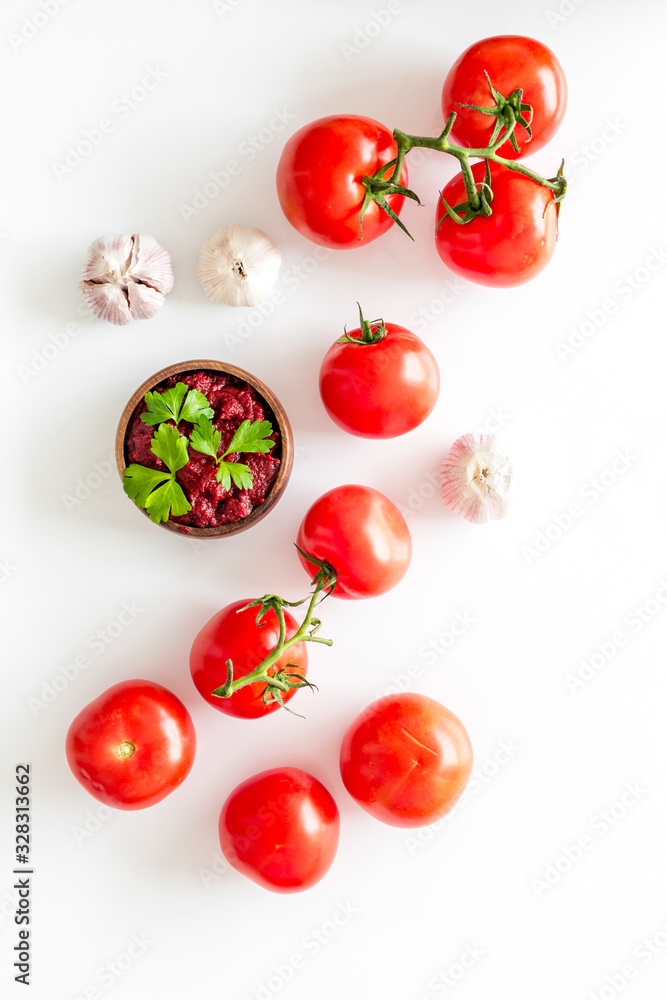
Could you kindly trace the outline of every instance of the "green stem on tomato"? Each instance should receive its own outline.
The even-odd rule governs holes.
[[[361,337],[353,337],[348,334],[346,326],[344,328],[344,335],[337,340],[337,343],[350,343],[365,346],[372,345],[379,342],[387,336],[387,330],[382,319],[371,321],[365,320],[359,301],[357,303],[359,312]]]
[[[400,185],[400,178],[407,152],[415,148],[431,149],[452,155],[458,160],[467,197],[463,222],[469,221],[478,214],[491,214],[489,203],[492,192],[483,195],[474,179],[470,159],[480,159],[495,163],[525,176],[554,192],[557,208],[565,195],[567,184],[562,172],[562,162],[556,178],[547,179],[519,162],[499,155],[497,151],[509,139],[517,150],[514,132],[519,123],[530,132],[530,126],[523,115],[523,110],[529,109],[532,118],[530,106],[522,103],[522,91],[518,88],[508,100],[491,88],[492,92],[502,105],[502,123],[505,127],[499,130],[500,117],[490,143],[485,147],[463,147],[448,141],[456,118],[456,112],[451,112],[441,134],[435,137],[408,134],[396,128],[393,133],[397,152],[395,158],[382,166],[373,176],[365,176],[362,180],[366,193],[361,212],[361,219],[370,202],[374,199],[384,211],[388,211],[386,197],[387,193],[403,193],[408,191],[413,200],[419,201],[417,195]],[[397,218],[393,212],[389,211],[390,216],[407,232],[406,227]],[[476,108],[484,113],[495,113],[493,109]],[[384,174],[393,166],[391,177],[387,180]],[[514,97],[517,110],[511,101]]]
[[[393,134],[399,151],[396,159],[402,163],[407,152],[413,148],[428,148],[454,155],[462,165],[470,159],[486,159],[523,174],[557,193],[561,193],[562,185],[558,180],[552,181],[545,178],[518,162],[499,155],[496,150],[507,141],[514,129],[514,124],[511,130],[505,131],[491,147],[461,147],[449,142],[448,137],[450,129],[446,128],[439,137],[426,137],[406,134],[397,129]],[[455,117],[455,113],[451,112],[450,119]]]
[[[250,602],[242,610],[253,606],[258,607],[257,624],[271,608],[275,612],[279,625],[279,636],[277,644],[254,670],[238,678],[233,678],[233,663],[231,659],[226,660],[227,674],[225,683],[212,691],[213,696],[224,698],[231,697],[234,692],[249,684],[262,683],[266,685],[264,696],[266,701],[275,700],[285,708],[280,692],[285,693],[296,687],[314,687],[306,678],[295,672],[289,671],[290,664],[274,674],[268,674],[270,670],[289,648],[299,642],[317,642],[331,646],[334,641],[315,635],[321,623],[313,614],[318,601],[327,596],[335,588],[336,578],[335,570],[327,564],[318,562],[319,568],[313,580],[313,591],[310,597],[296,602],[290,602],[271,594]],[[308,601],[304,618],[296,633],[290,638],[286,637],[285,607],[294,608],[302,605]],[[316,561],[308,555],[309,561]]]

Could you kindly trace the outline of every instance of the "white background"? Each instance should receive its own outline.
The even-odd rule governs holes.
[[[33,997],[42,1000],[204,997],[231,1000],[338,998],[497,1000],[657,999],[667,983],[665,642],[667,613],[665,410],[664,5],[658,1],[580,0],[463,4],[404,0],[380,32],[372,25],[384,2],[175,1],[69,0],[45,22],[37,3],[8,0],[2,8],[3,184],[0,251],[3,277],[3,504],[0,548],[4,662],[0,939],[2,996],[26,996],[12,981],[14,766],[28,760],[33,770]],[[410,177],[428,207],[404,207],[416,244],[396,230],[364,249],[321,255],[282,218],[273,178],[284,139],[301,125],[331,112],[362,113],[411,132],[440,131],[440,88],[452,60],[479,36],[509,32],[539,37],[555,50],[568,76],[569,108],[560,133],[529,164],[551,176],[564,155],[570,184],[554,261],[532,285],[502,292],[454,280],[436,256],[431,235],[434,194],[455,169],[436,154],[423,155]],[[258,527],[233,539],[197,545],[153,527],[128,501],[109,462],[118,417],[135,387],[165,364],[198,357],[228,360],[267,380],[289,412],[298,452],[283,501]],[[317,495],[345,481],[371,484],[407,510],[415,554],[407,577],[390,595],[362,603],[327,601],[321,610],[334,648],[311,647],[310,675],[321,691],[297,696],[305,721],[282,712],[252,723],[212,712],[191,685],[187,656],[195,633],[223,604],[273,590],[296,600],[308,587],[292,545],[300,519]],[[472,737],[477,770],[462,803],[439,828],[416,834],[377,824],[346,795],[337,770],[340,738],[357,711],[396,682],[437,698],[460,716]],[[131,677],[150,677],[177,692],[192,713],[199,743],[194,770],[181,788],[157,807],[133,813],[100,811],[66,768],[63,737],[72,718],[107,686]],[[305,767],[331,788],[342,813],[341,849],[328,876],[307,893],[284,896],[264,891],[221,863],[217,816],[228,791],[249,774],[281,763]],[[367,314],[413,327],[438,357],[443,387],[433,416],[410,436],[385,443],[356,439],[333,427],[318,400],[317,375],[322,355],[346,325],[355,327],[357,298]],[[87,246],[99,234],[149,232],[172,253],[176,284],[158,318],[119,329],[89,318],[76,289]],[[523,487],[510,518],[487,527],[472,526],[443,508],[431,481],[454,439],[499,414]],[[198,248],[220,225],[231,222],[261,226],[283,251],[282,301],[268,317],[209,304],[194,277]],[[59,179],[55,164],[105,117],[114,125],[99,146]],[[231,159],[243,166],[240,174],[185,221],[184,208]],[[89,645],[98,629],[111,631],[125,601],[142,611],[100,654]],[[164,78],[135,108],[119,110],[151,68]],[[90,664],[53,696],[52,681],[82,652]],[[475,620],[454,642],[449,629],[458,614]],[[591,680],[567,684],[597,652]],[[269,129],[276,110],[291,118],[281,131]],[[262,134],[262,150],[250,161],[250,137]],[[443,650],[434,664],[423,654],[431,641]],[[578,331],[582,347],[558,351]]]

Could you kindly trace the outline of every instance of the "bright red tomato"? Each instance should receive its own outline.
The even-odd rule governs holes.
[[[446,216],[436,232],[435,241],[439,256],[450,269],[470,281],[496,287],[508,287],[525,283],[540,274],[554,253],[558,230],[556,206],[549,206],[554,196],[552,191],[529,178],[506,167],[491,163],[491,184],[494,196],[491,204],[492,216],[479,216],[462,226]],[[457,175],[443,188],[443,197],[452,208],[466,200],[466,194],[461,175]],[[476,182],[483,181],[485,173],[484,162],[477,162],[472,169]],[[436,209],[436,223],[446,214],[440,199]]]
[[[185,779],[193,764],[196,745],[195,729],[187,709],[173,693],[156,683],[144,680],[128,680],[114,685],[85,707],[72,722],[66,737],[67,760],[74,775],[89,793],[101,802],[118,809],[131,810],[143,808],[161,801]]]
[[[567,105],[567,88],[564,73],[553,52],[544,44],[534,39],[517,35],[502,35],[483,39],[470,46],[457,60],[448,73],[442,92],[442,110],[445,121],[453,110],[457,116],[451,135],[453,141],[467,147],[486,147],[490,141],[496,118],[457,104],[471,104],[483,107],[494,107],[494,102],[489,90],[485,72],[489,75],[493,87],[507,99],[516,88],[523,88],[522,102],[533,106],[532,139],[521,125],[517,125],[514,132],[519,148],[517,153],[508,140],[499,147],[498,154],[510,159],[516,159],[537,151],[549,141],[560,126]]]
[[[370,343],[364,341],[361,327],[349,332],[346,336],[355,340],[334,343],[325,356],[320,369],[319,386],[322,400],[329,415],[339,427],[360,437],[389,438],[404,434],[421,424],[431,412],[437,400],[440,382],[438,366],[433,354],[416,335],[399,325],[379,322],[367,324],[371,336],[377,336],[377,331],[385,330],[385,336]]]
[[[352,723],[345,734],[340,751],[341,775],[347,791],[372,816],[392,826],[412,827],[429,825],[448,813],[463,793],[472,769],[472,750],[468,734],[459,719],[439,702],[418,693],[401,693],[381,698],[368,706]]]
[[[410,563],[412,548],[408,526],[397,507],[378,490],[363,485],[343,485],[330,490],[317,499],[307,512],[298,530],[296,545],[309,555],[332,566],[338,577],[332,596],[348,599],[368,598],[382,594],[394,587],[403,577]],[[300,560],[312,578],[318,570],[318,566],[303,558],[299,552]]]
[[[289,221],[301,234],[317,244],[336,249],[354,248],[368,243],[384,233],[394,224],[391,218],[374,202],[370,204],[363,218],[363,238],[360,240],[360,212],[365,194],[361,178],[372,175],[397,155],[391,131],[375,120],[357,115],[333,115],[315,121],[303,127],[290,138],[284,148],[277,168],[277,191],[282,210]],[[386,201],[398,216],[404,200],[403,195],[389,194]],[[406,187],[408,179],[406,167],[401,174],[400,183]]]
[[[262,771],[238,785],[224,803],[219,820],[220,845],[225,858],[238,871],[265,888],[281,893],[302,891],[317,883],[329,870],[337,851],[340,825],[338,808],[330,793],[315,777],[300,769],[289,767]]]
[[[258,607],[242,609],[249,603],[243,600],[227,605],[205,624],[194,640],[190,655],[190,669],[195,686],[204,699],[217,710],[229,715],[244,718],[255,718],[271,713],[280,707],[278,701],[272,699],[267,703],[262,699],[267,685],[263,682],[251,683],[238,689],[228,698],[215,697],[211,692],[225,683],[227,675],[226,660],[232,659],[234,680],[253,671],[279,643],[279,622],[274,610],[270,608],[258,626],[256,622]],[[308,662],[306,644],[299,641],[285,651],[282,655],[268,670],[270,676],[290,665],[289,672],[305,677]],[[290,638],[298,631],[299,623],[285,610],[286,637]],[[280,693],[285,703],[293,697],[298,687]]]

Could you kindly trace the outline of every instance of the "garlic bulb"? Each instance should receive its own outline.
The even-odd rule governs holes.
[[[127,235],[100,237],[89,246],[79,286],[82,296],[95,316],[117,325],[125,325],[133,319],[149,319],[162,307],[166,294],[172,289],[174,280],[169,253],[148,234]]]
[[[208,298],[213,302],[236,306],[254,306],[265,300],[271,293],[276,282],[282,259],[280,252],[264,233],[257,228],[234,225],[227,225],[221,229],[209,240],[202,247],[197,268],[197,276]]]
[[[474,523],[481,523],[505,517],[509,508],[509,497],[513,474],[511,461],[497,448],[494,436],[485,434],[465,434],[454,443],[441,468],[442,498],[448,508]]]

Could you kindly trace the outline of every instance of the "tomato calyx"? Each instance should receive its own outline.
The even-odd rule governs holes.
[[[479,215],[488,216],[492,215],[491,202],[493,198],[489,161],[485,160],[485,179],[477,185],[472,177],[468,178],[467,173],[463,172],[464,179],[469,196],[467,200],[458,204],[452,208],[447,202],[442,191],[439,194],[439,199],[443,206],[446,214],[441,217],[436,227],[436,233],[447,216],[458,224],[466,224]],[[474,190],[474,195],[470,195],[470,190]]]
[[[379,342],[387,336],[387,330],[383,320],[381,319],[370,321],[365,320],[359,301],[357,303],[360,320],[361,337],[350,336],[347,331],[347,327],[344,325],[344,335],[335,342],[339,344],[348,343],[360,345],[371,345]]]
[[[528,142],[532,137],[531,123],[533,116],[533,109],[530,104],[523,102],[523,88],[517,88],[506,98],[493,87],[488,72],[485,71],[488,86],[495,103],[492,107],[456,102],[457,106],[468,108],[483,114],[496,117],[496,121],[492,135],[489,141],[489,146],[493,146],[501,135],[501,131],[504,127],[506,131],[501,138],[502,143],[508,138],[515,152],[519,152],[519,147],[515,135],[515,128],[518,124],[527,132],[527,138],[523,141]]]
[[[359,239],[362,240],[363,230],[363,221],[366,211],[373,201],[407,234],[410,239],[414,240],[407,228],[385,199],[388,195],[397,194],[412,199],[420,205],[422,204],[417,194],[410,189],[399,183],[402,167],[396,170],[397,159],[392,159],[372,175],[366,175],[360,180],[365,190],[364,197],[360,211],[359,230]],[[386,180],[384,174],[392,167],[394,168],[390,180]]]
[[[305,556],[319,568],[312,582],[314,588],[309,596],[293,603],[271,593],[252,601],[237,610],[240,612],[255,606],[258,610],[255,621],[258,627],[262,626],[263,620],[269,611],[273,610],[279,623],[279,638],[277,644],[255,669],[240,677],[234,679],[234,665],[231,659],[226,660],[227,675],[224,683],[211,692],[214,697],[229,698],[240,688],[252,683],[264,683],[265,687],[262,696],[265,705],[276,702],[292,714],[299,715],[285,704],[283,694],[295,688],[307,687],[315,691],[317,687],[299,673],[297,665],[288,663],[278,671],[269,672],[287,649],[299,642],[316,642],[331,646],[334,640],[320,637],[316,634],[321,626],[321,620],[314,615],[315,606],[332,591],[336,582],[336,574],[331,566],[309,556]],[[308,602],[304,618],[297,631],[291,638],[287,638],[287,629],[284,609],[298,607]]]
[[[555,210],[558,216],[560,211],[560,207],[562,202],[565,197],[567,188],[567,181],[563,173],[565,160],[562,159],[556,175],[555,177],[549,180],[560,187],[560,191],[545,207],[545,213],[551,205],[555,206]]]

